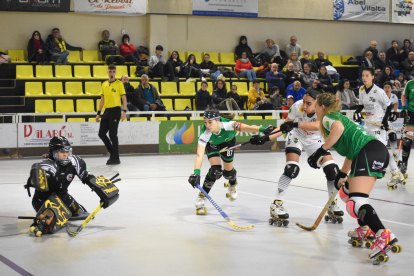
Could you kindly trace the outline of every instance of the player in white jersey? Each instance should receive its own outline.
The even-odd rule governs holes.
[[[366,119],[383,125],[382,127],[369,123],[365,123],[364,127],[369,133],[380,141],[387,147],[387,140],[388,122],[391,115],[391,111],[394,106],[384,90],[374,84],[374,70],[371,68],[365,68],[362,74],[366,76],[364,80],[364,85],[360,87],[359,104],[354,114],[354,121],[361,123],[362,116],[360,112],[365,109],[366,113]],[[388,186],[391,187],[403,181],[404,177],[399,170],[397,165],[392,155],[390,153],[390,158],[389,165],[392,176]]]
[[[288,132],[286,139],[286,165],[284,171],[279,180],[275,198],[270,207],[271,218],[268,223],[272,224],[275,222],[278,226],[287,225],[289,216],[283,206],[284,197],[292,180],[298,176],[300,170],[298,161],[303,148],[308,156],[312,155],[324,142],[318,130],[319,126],[315,112],[315,101],[319,92],[312,89],[307,91],[302,100],[299,101],[292,105],[285,123],[276,129],[283,131],[269,136],[253,136],[251,140],[252,144],[260,145],[264,141],[268,141],[276,138]],[[334,183],[335,177],[339,172],[339,168],[329,153],[322,161],[320,165],[326,175],[328,188],[328,198],[332,195],[335,190]],[[328,214],[325,218],[326,221],[330,220],[334,223],[343,221],[342,217],[344,213],[338,208],[336,198],[329,209]]]

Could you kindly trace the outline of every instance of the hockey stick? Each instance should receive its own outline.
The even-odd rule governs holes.
[[[73,232],[72,233],[69,229],[69,224],[67,224],[66,229],[67,232],[70,237],[74,237],[79,234],[84,227],[90,222],[100,210],[104,203],[105,202],[101,202],[99,206],[93,211],[79,227]]]
[[[87,217],[83,216],[85,217],[72,217],[67,221],[74,221],[83,220],[87,219]],[[36,219],[36,217],[28,216],[19,216],[16,218],[25,220],[27,219],[28,220]]]
[[[250,141],[246,142],[245,142],[241,144],[239,144],[229,148],[228,147],[224,148],[218,152],[220,152],[220,153],[228,151],[233,149],[238,148],[242,146],[250,143]],[[281,130],[280,130],[273,132],[269,134],[269,136],[275,134],[279,132],[281,132]]]
[[[227,215],[215,202],[204,190],[200,185],[201,184],[197,184],[197,188],[203,193],[212,204],[220,213],[223,217],[228,223],[231,227],[237,230],[249,230],[255,227],[255,225],[253,224],[249,226],[245,227],[242,227],[235,224]]]
[[[379,123],[372,121],[364,119],[362,119],[362,121],[367,123],[382,127],[383,125]],[[404,130],[401,128],[394,128],[396,127],[389,126],[388,129],[391,130],[397,131],[399,132]]]

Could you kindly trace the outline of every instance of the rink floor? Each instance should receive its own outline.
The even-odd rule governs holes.
[[[23,187],[28,177],[31,164],[41,159],[1,159],[0,164],[0,275],[236,275],[410,275],[414,267],[414,174],[409,175],[408,184],[390,192],[386,186],[390,173],[383,179],[378,180],[372,192],[370,201],[385,225],[395,233],[404,250],[399,254],[389,253],[390,261],[375,267],[367,256],[369,250],[363,248],[353,248],[348,243],[347,233],[357,227],[357,222],[346,213],[342,224],[327,223],[323,220],[315,231],[307,232],[295,226],[295,221],[310,227],[315,221],[328,199],[325,176],[322,170],[314,170],[307,165],[305,152],[300,159],[301,170],[298,177],[292,183],[285,198],[284,204],[290,215],[290,223],[286,228],[268,224],[270,204],[273,200],[278,180],[285,166],[285,152],[235,152],[235,167],[238,173],[238,199],[231,203],[225,196],[224,179],[218,180],[212,190],[210,195],[235,223],[240,226],[257,225],[254,229],[247,231],[237,231],[231,228],[211,204],[207,202],[208,216],[196,216],[194,204],[198,191],[192,189],[187,180],[193,169],[196,155],[163,155],[121,156],[122,165],[106,166],[104,157],[84,157],[92,174],[110,177],[119,172],[122,179],[117,185],[120,191],[120,199],[109,208],[101,210],[78,236],[70,239],[65,230],[53,235],[46,235],[39,238],[27,233],[31,220],[17,220],[17,216],[34,215],[30,199]],[[91,212],[99,203],[99,198],[76,178],[68,192]],[[205,157],[202,169],[202,180],[208,169],[208,161]],[[344,159],[334,152],[335,159],[341,166]],[[72,229],[80,225],[79,221],[70,223]],[[413,160],[409,165],[408,172],[413,171],[414,164]],[[339,200],[340,209],[345,209],[345,204]]]

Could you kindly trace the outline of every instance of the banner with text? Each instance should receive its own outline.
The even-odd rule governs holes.
[[[106,15],[114,15],[129,16],[146,15],[146,0],[74,0],[75,8],[75,12],[84,13],[88,13]]]
[[[0,11],[14,11],[35,12],[70,12],[70,0],[0,0]]]
[[[193,15],[210,16],[215,16],[238,17],[258,17],[258,0],[193,0]]]
[[[378,21],[389,22],[389,0],[333,0],[334,14],[333,13],[334,20],[355,21]]]
[[[395,23],[401,23],[414,24],[414,12],[412,9],[414,4],[414,0],[392,0],[392,22]]]

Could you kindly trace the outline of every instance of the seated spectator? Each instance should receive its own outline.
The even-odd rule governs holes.
[[[258,87],[260,86],[260,82],[258,79],[254,79],[256,80],[253,80],[253,85],[254,86],[249,89],[248,97],[248,101],[247,105],[249,110],[254,110],[254,107],[257,102],[261,102],[256,106],[258,110],[272,110],[274,106],[270,103],[266,103],[265,101],[266,99],[262,88]]]
[[[302,99],[304,96],[306,92],[306,91],[302,86],[301,88],[301,84],[299,81],[295,81],[289,88],[288,86],[287,96],[293,96],[294,102],[296,102]]]
[[[246,36],[241,36],[239,41],[239,45],[237,47],[236,45],[235,54],[237,58],[240,58],[243,51],[247,53],[247,58],[249,59],[253,66],[257,67],[261,65],[257,62],[257,60],[253,57],[253,53],[251,49],[248,45]]]
[[[301,59],[302,57],[302,50],[300,45],[296,43],[297,41],[297,40],[296,36],[291,36],[290,41],[290,45],[289,43],[286,47],[286,53],[289,57],[290,56],[292,52],[296,52],[298,56],[298,59]]]
[[[5,55],[7,54],[3,52],[0,52],[0,65],[5,62],[7,61],[10,65],[11,63],[11,59],[9,55]]]
[[[399,65],[402,60],[401,57],[402,59],[401,53],[405,52],[404,51],[403,49],[399,50],[398,47],[398,42],[395,40],[393,40],[392,43],[392,47],[387,50],[386,55],[391,61],[395,69],[398,70],[400,69],[400,65]]]
[[[323,87],[319,79],[315,79],[312,84],[312,86],[307,89],[306,92],[313,90],[315,90],[319,93],[325,93],[325,90],[324,92]]]
[[[213,106],[212,99],[209,92],[207,91],[208,85],[209,84],[205,81],[203,81],[201,85],[201,89],[197,91],[195,98],[195,99],[196,110],[205,110],[208,108]]]
[[[381,71],[383,70],[385,66],[387,66],[391,67],[394,72],[394,67],[392,61],[389,59],[387,57],[384,51],[379,53],[379,57],[375,62],[375,66],[376,70],[380,70]]]
[[[105,29],[102,33],[102,37],[103,39],[98,44],[99,51],[100,51],[102,56],[102,60],[105,61],[106,64],[110,65],[115,63],[113,62],[117,62],[117,64],[124,65],[125,63],[125,59],[122,55],[118,55],[118,46],[115,41],[109,39],[110,35],[109,31]]]
[[[313,81],[317,79],[317,74],[313,72],[310,71],[310,66],[309,64],[305,64],[303,68],[304,70],[304,71],[301,75],[302,81],[303,79],[304,87],[306,89],[312,86]]]
[[[55,65],[66,65],[68,61],[66,57],[70,54],[69,50],[76,51],[84,51],[84,48],[71,46],[72,45],[68,44],[66,40],[65,41],[61,35],[60,37],[60,32],[58,28],[54,28],[51,35],[49,35],[46,41],[46,52],[50,60],[55,62]]]
[[[201,81],[206,81],[206,80],[203,76],[202,71],[201,73],[200,66],[196,63],[196,59],[194,55],[192,54],[191,53],[188,57],[187,61],[182,64],[181,66],[181,70],[185,77],[187,81],[196,81],[195,79],[191,79],[191,77],[197,77],[201,79]]]
[[[324,91],[334,94],[333,86],[332,81],[330,77],[327,73],[326,67],[322,65],[320,68],[318,75],[318,78],[320,82],[322,85]]]
[[[178,82],[179,78],[175,76],[174,70],[172,65],[171,63],[167,63],[163,56],[162,57],[163,48],[161,45],[157,45],[159,46],[156,46],[156,54],[150,57],[148,62],[149,68],[148,73],[151,78],[157,77],[161,77],[161,81],[164,82],[168,80]]]
[[[139,54],[134,45],[130,44],[130,39],[129,35],[125,34],[122,38],[122,43],[120,46],[120,52],[121,54],[124,58],[126,62],[133,62],[136,64],[138,64],[139,60]]]
[[[403,92],[404,92],[407,81],[406,82],[405,77],[403,73],[399,73],[394,83],[395,87],[395,89],[393,86],[393,93],[395,93],[399,99],[400,99]]]
[[[271,66],[271,70],[270,71],[266,73],[266,80],[268,87],[269,91],[273,86],[277,86],[280,90],[281,95],[285,95],[285,82],[286,76],[283,72],[279,72],[278,69],[278,65],[275,63],[274,62]]]
[[[310,51],[305,49],[303,52],[303,58],[300,59],[301,65],[303,70],[304,66],[304,64],[307,63],[309,64],[311,68],[311,72],[319,73],[318,72],[318,67],[316,63],[313,59],[310,58]]]
[[[359,74],[360,79],[361,78],[363,70],[366,68],[370,68],[374,69],[375,73],[381,72],[377,70],[375,70],[375,63],[373,59],[373,54],[369,51],[367,52],[366,52],[365,56],[366,57],[361,60],[361,66]]]
[[[263,64],[266,62],[271,63],[277,63],[279,67],[280,72],[286,64],[286,62],[282,59],[280,54],[279,47],[272,39],[267,39],[266,41],[267,47],[256,57],[260,56],[261,59]]]
[[[286,77],[285,82],[285,86],[287,87],[296,81],[300,81],[303,87],[303,81],[300,74],[298,74],[294,72],[294,65],[291,63],[290,63],[287,65],[287,69],[285,73]]]
[[[286,110],[290,110],[291,107],[294,103],[294,97],[292,95],[288,95],[286,99],[286,106],[285,104],[282,108],[282,111]],[[284,119],[286,119],[289,113],[290,112],[285,112],[281,114]]]
[[[327,66],[332,66],[332,64],[328,59],[324,59],[324,53],[323,51],[319,51],[318,54],[318,59],[315,59],[315,63],[317,64],[319,70],[322,65]],[[328,75],[332,75],[334,78],[334,82],[337,83],[339,82],[340,76],[338,73],[333,73],[333,74],[328,71]]]
[[[411,43],[409,39],[404,39],[404,43],[403,47],[402,47],[400,52],[401,58],[401,63],[402,63],[407,59],[410,52],[413,51],[412,46],[411,48]]]
[[[171,54],[170,58],[168,59],[167,63],[170,63],[172,68],[174,69],[176,77],[177,76],[181,76],[179,75],[185,76],[184,75],[181,71],[181,67],[181,66],[183,63],[180,58],[179,54],[177,51],[173,51]]]
[[[241,56],[237,61],[235,67],[235,71],[239,78],[248,78],[250,83],[253,79],[256,79],[256,74],[251,63],[247,57],[247,53],[246,52],[242,52]]]
[[[277,86],[273,86],[271,90],[270,89],[269,94],[271,101],[274,110],[282,110],[283,103],[283,99],[281,95],[280,96],[280,91],[278,87]]]
[[[27,49],[28,55],[28,62],[36,61],[38,66],[39,65],[44,65],[48,63],[48,60],[45,49],[46,49],[45,44],[41,37],[40,33],[38,31],[34,31],[31,38],[28,43]]]
[[[385,66],[382,71],[381,74],[381,76],[379,80],[380,87],[383,87],[383,85],[385,82],[389,82],[394,83],[394,79],[395,80],[393,68],[390,66]]]
[[[294,72],[297,73],[301,73],[303,71],[301,63],[298,58],[298,54],[297,53],[293,51],[290,55],[290,57],[287,63],[288,64],[293,64],[294,66]]]
[[[268,99],[264,98],[262,98],[259,96],[258,98],[257,96],[256,103],[254,105],[252,110],[273,110],[273,106]]]
[[[414,79],[414,52],[412,51],[411,51],[408,56],[409,57],[405,59],[403,65],[403,73],[407,80],[411,80]]]
[[[377,42],[373,40],[372,42],[371,40],[370,47],[366,48],[363,53],[362,55],[363,57],[367,55],[366,54],[367,52],[371,52],[373,56],[373,61],[377,60],[378,56],[378,50],[376,49],[377,45]]]
[[[231,91],[229,92],[228,92],[227,96],[228,98],[232,98],[237,104],[241,110],[244,110],[245,97],[241,97],[237,92],[237,87],[236,85],[232,85],[231,87]]]
[[[135,88],[129,83],[129,79],[127,75],[123,75],[125,76],[122,76],[121,81],[124,84],[124,88],[126,93],[127,103],[127,107],[128,111],[140,111],[138,107],[138,105],[136,97]],[[128,119],[131,117],[139,117],[139,114],[135,114],[129,115],[131,114],[127,113],[127,117]]]
[[[359,104],[359,100],[355,95],[352,89],[350,89],[350,83],[348,79],[344,79],[339,82],[339,83],[337,87],[336,86],[337,90],[336,97],[341,101],[342,105],[342,110],[356,110],[356,109]]]
[[[157,89],[151,84],[149,84],[149,79],[148,75],[144,74],[141,78],[141,85],[138,86],[135,91],[136,91],[137,105],[140,110],[145,111],[167,111],[164,105],[159,96]],[[167,116],[164,114],[160,116]]]
[[[202,63],[200,63],[200,68],[204,76],[207,77],[214,78],[212,79],[216,80],[221,76],[222,78],[222,75],[219,70],[218,71],[215,65],[211,60],[210,62],[210,56],[207,52],[204,56],[204,59]]]
[[[225,81],[222,79],[218,79],[216,82],[212,95],[213,103],[213,107],[215,107],[219,109],[220,110],[240,110],[239,106],[237,104],[234,99],[230,98],[228,98],[226,84],[225,86]]]
[[[146,47],[139,47],[137,51],[139,56],[139,61],[138,61],[136,69],[135,74],[137,77],[141,77],[144,73],[145,75],[145,67],[149,66],[148,65],[149,53],[149,49]],[[132,68],[129,69],[132,70]]]

